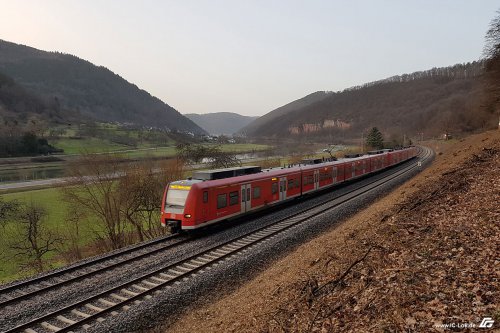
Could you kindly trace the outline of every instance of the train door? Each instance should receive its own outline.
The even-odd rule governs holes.
[[[355,171],[356,167],[354,161],[351,165],[351,169],[352,177],[353,179],[355,176]]]
[[[242,185],[241,186],[241,211],[242,213],[247,212],[251,209],[251,184],[244,184]]]
[[[338,171],[336,166],[334,166],[332,170],[332,173],[333,183],[336,183],[337,181],[337,179]]]
[[[208,214],[209,214],[208,210],[210,206],[209,205],[209,194],[208,190],[204,190],[206,191],[203,191],[203,195],[202,202],[203,200],[202,211],[202,217],[204,223],[208,218]]]
[[[279,200],[281,201],[286,199],[287,184],[287,180],[286,177],[280,177],[279,180]]]
[[[316,191],[319,187],[319,170],[315,170],[314,173],[314,188]]]

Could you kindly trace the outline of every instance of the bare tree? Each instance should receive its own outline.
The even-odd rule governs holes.
[[[219,151],[217,151],[212,153],[213,154],[209,157],[208,157],[210,161],[209,164],[211,168],[227,168],[237,166],[241,166],[242,164],[241,162],[234,153]]]
[[[32,203],[21,206],[17,214],[17,220],[19,228],[17,231],[18,235],[15,237],[16,241],[11,241],[10,248],[16,252],[15,257],[27,258],[27,263],[21,266],[27,268],[32,268],[39,272],[44,271],[44,256],[49,253],[57,250],[57,248],[62,242],[62,238],[46,228],[45,223],[47,215],[45,209]]]
[[[0,195],[0,226],[1,230],[0,231],[6,239],[10,238],[6,236],[8,229],[8,222],[12,220],[19,209],[19,203],[16,201],[4,201]],[[7,249],[2,247],[0,250],[0,260],[8,260],[9,256],[7,253]],[[0,272],[5,270],[0,266]]]
[[[80,212],[100,222],[100,228],[95,231],[98,240],[102,241],[105,246],[103,250],[116,249],[131,243],[136,239],[142,241],[148,238],[153,238],[165,233],[164,229],[160,228],[160,210],[164,188],[167,182],[183,178],[184,164],[182,159],[173,159],[155,164],[150,161],[144,162],[121,162],[120,158],[115,156],[86,154],[78,161],[69,167],[71,179],[62,190],[64,199]]]
[[[125,171],[125,175],[120,180],[120,188],[122,188],[123,200],[122,211],[127,220],[135,229],[140,240],[147,238],[153,238],[165,233],[165,229],[160,227],[159,223],[161,203],[165,186],[168,182],[184,178],[184,162],[180,158],[163,161],[156,165],[151,163],[145,164],[135,164]]]
[[[0,227],[5,227],[6,224],[12,216],[16,214],[16,213],[19,209],[20,205],[19,202],[15,201],[4,201],[2,197],[0,197]]]
[[[222,151],[221,145],[205,145],[183,144],[176,146],[177,152],[177,157],[189,164],[201,163],[203,159],[207,159],[211,168],[225,168],[235,166],[241,166],[241,161],[237,157],[235,153]]]
[[[491,21],[489,29],[486,34],[486,43],[484,53],[487,58],[486,67],[486,82],[487,104],[490,111],[495,112],[500,117],[500,10],[498,10],[495,18]]]
[[[265,169],[270,168],[277,167],[281,166],[281,159],[277,157],[273,158],[267,157],[266,158],[258,162],[258,165],[262,167],[261,168]]]
[[[109,155],[84,154],[79,160],[71,163],[67,169],[70,176],[70,179],[62,189],[64,200],[77,207],[86,211],[100,222],[101,228],[94,230],[98,239],[103,239],[106,249],[117,249],[130,243],[130,241],[125,233],[126,229],[126,223],[121,217],[121,194],[116,179],[122,175],[122,170],[120,170],[120,157]]]
[[[65,221],[66,221],[65,225],[66,227],[62,233],[65,241],[66,250],[62,254],[68,264],[78,260],[82,259],[84,257],[82,249],[80,243],[81,235],[80,231],[86,214],[78,206],[70,205],[66,215]]]

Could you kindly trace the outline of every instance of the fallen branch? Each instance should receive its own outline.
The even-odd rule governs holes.
[[[348,268],[338,279],[327,282],[313,291],[313,296],[318,297],[322,292],[323,294],[328,293],[328,291],[324,292],[321,291],[328,287],[328,288],[332,289],[335,288],[349,273],[352,269],[355,266],[364,260],[368,255],[372,249],[372,247],[370,247],[366,253],[359,259],[352,263]]]
[[[443,173],[442,176],[443,176],[455,173],[461,170],[462,169],[460,169],[456,168],[458,169],[453,169],[449,171]]]
[[[424,203],[430,200],[431,199],[438,193],[439,189],[435,189],[431,194],[427,196],[423,199],[421,199],[414,203],[408,210],[409,211],[411,211],[419,206]]]

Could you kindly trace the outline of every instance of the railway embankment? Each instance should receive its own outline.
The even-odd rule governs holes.
[[[420,174],[357,214],[336,225],[332,230],[302,245],[233,291],[205,305],[200,304],[181,315],[172,326],[156,328],[154,332],[392,332],[402,331],[421,332],[477,331],[481,323],[487,328],[492,323],[492,329],[500,328],[500,247],[498,242],[500,229],[500,130],[467,137],[452,144],[448,143],[431,146],[438,153],[435,162]]]

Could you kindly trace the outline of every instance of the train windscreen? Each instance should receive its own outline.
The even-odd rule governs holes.
[[[167,193],[166,200],[166,207],[184,207],[189,191],[189,189],[185,190],[186,189],[172,189],[170,188]]]

